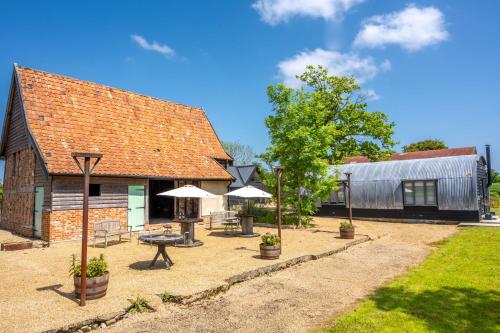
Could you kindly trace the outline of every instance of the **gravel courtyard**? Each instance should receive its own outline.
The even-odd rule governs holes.
[[[283,231],[284,253],[278,261],[265,261],[258,258],[259,238],[224,237],[222,230],[209,231],[202,227],[197,227],[197,237],[205,242],[205,246],[194,248],[168,248],[175,265],[170,271],[159,267],[150,271],[147,266],[156,252],[155,247],[133,241],[100,248],[89,248],[90,256],[104,253],[109,262],[111,277],[107,296],[102,299],[88,302],[86,307],[79,307],[73,295],[72,279],[67,273],[71,253],[79,253],[79,243],[55,243],[51,247],[12,252],[0,252],[0,332],[34,332],[58,328],[66,325],[124,309],[129,305],[127,299],[139,294],[145,297],[158,311],[151,314],[135,315],[109,328],[115,331],[150,331],[203,331],[212,332],[235,331],[305,331],[349,306],[386,280],[402,273],[410,266],[417,264],[432,250],[432,243],[448,236],[456,230],[456,226],[418,225],[356,221],[358,234],[368,234],[374,240],[355,246],[340,254],[306,263],[272,274],[232,286],[229,291],[214,298],[187,306],[161,304],[158,294],[167,291],[175,295],[188,295],[218,286],[231,276],[254,269],[308,254],[318,254],[340,248],[350,241],[337,238],[339,221],[332,218],[317,218],[313,229]],[[7,232],[0,230],[0,240],[11,237]],[[273,229],[256,228],[257,232],[264,233]]]
[[[317,328],[333,317],[349,309],[358,301],[365,297],[383,283],[403,273],[410,267],[417,265],[433,250],[433,243],[448,237],[457,230],[456,226],[399,224],[389,223],[357,221],[358,232],[370,235],[374,240],[350,248],[336,255],[313,261],[233,286],[228,292],[209,300],[199,302],[190,306],[168,305],[160,306],[158,312],[132,316],[106,329],[112,332],[304,332]],[[336,229],[339,221],[331,219],[315,219],[322,231],[330,232]]]
[[[0,331],[33,332],[53,329],[102,315],[125,310],[129,305],[128,299],[141,294],[154,306],[162,305],[158,294],[167,291],[171,294],[185,296],[220,286],[229,277],[264,266],[309,254],[318,254],[341,248],[352,240],[336,239],[338,235],[330,224],[337,224],[333,220],[311,229],[303,230],[283,229],[283,254],[279,260],[267,261],[259,258],[259,248],[260,238],[226,237],[221,228],[211,231],[202,226],[196,228],[196,237],[206,243],[202,246],[193,248],[168,248],[168,252],[175,264],[170,271],[158,265],[152,270],[147,268],[156,252],[156,247],[145,244],[138,244],[136,240],[108,246],[106,249],[89,247],[89,257],[103,253],[108,260],[110,273],[110,282],[107,295],[103,299],[88,302],[86,307],[79,307],[73,293],[73,281],[68,272],[71,253],[79,254],[80,248],[79,242],[54,243],[48,248],[38,248],[22,251],[0,252]],[[0,241],[18,239],[7,232],[0,229]],[[271,232],[275,229],[263,228],[255,228],[258,233]]]

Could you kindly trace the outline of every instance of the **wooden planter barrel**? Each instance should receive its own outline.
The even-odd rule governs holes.
[[[260,246],[260,250],[261,258],[264,259],[270,260],[274,259],[278,259],[280,255],[280,246],[279,244],[272,246],[267,246],[261,243]]]
[[[102,297],[106,295],[108,285],[109,277],[109,272],[107,272],[103,275],[98,277],[87,278],[86,295],[87,300],[97,299]],[[79,276],[74,276],[75,296],[80,299],[81,277]]]
[[[345,228],[339,228],[340,232],[340,238],[345,239],[352,239],[354,238],[355,230],[354,226],[352,227],[347,229]]]

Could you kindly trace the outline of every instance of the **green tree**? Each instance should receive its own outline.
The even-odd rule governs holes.
[[[500,174],[494,169],[491,170],[491,175],[492,183],[500,183]]]
[[[327,70],[320,66],[316,67],[308,66],[306,71],[297,77],[305,84],[306,88],[294,89],[288,88],[283,84],[270,85],[267,92],[274,114],[265,119],[265,123],[268,128],[271,145],[261,157],[269,166],[279,164],[285,167],[282,179],[283,203],[296,214],[298,226],[302,224],[304,215],[307,218],[315,212],[317,200],[326,197],[336,186],[336,176],[329,173],[329,165],[337,164],[347,157],[360,154],[376,159],[389,155],[395,143],[392,138],[394,124],[390,122],[384,113],[367,111],[367,105],[354,78],[330,76]],[[269,189],[275,189],[274,177],[263,177]]]
[[[426,151],[431,150],[445,149],[449,148],[445,145],[444,141],[435,139],[429,139],[425,140],[419,141],[403,147],[403,151],[406,152]]]
[[[247,165],[254,164],[256,155],[253,150],[251,146],[243,144],[236,142],[222,142],[223,146],[226,152],[231,155],[234,159],[234,165]]]

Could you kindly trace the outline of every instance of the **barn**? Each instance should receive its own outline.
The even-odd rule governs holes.
[[[474,147],[436,150],[436,151],[394,154],[390,160],[375,162],[370,162],[364,157],[354,157],[342,165],[332,167],[332,172],[339,175],[339,188],[333,191],[328,199],[322,202],[318,212],[319,216],[348,216],[348,191],[345,173],[351,173],[352,215],[356,218],[407,221],[429,221],[438,222],[479,221],[488,208],[489,192],[489,169],[487,159],[477,154]],[[487,146],[487,157],[489,157],[489,146]]]
[[[232,159],[225,151],[203,109],[163,100],[94,83],[14,65],[0,148],[0,156],[5,160],[3,205],[1,213],[0,227],[28,236],[50,241],[73,239],[80,237],[83,200],[83,177],[71,155],[72,152],[101,153],[103,157],[90,180],[89,207],[89,227],[92,234],[92,223],[104,220],[118,220],[124,228],[131,226],[137,231],[149,223],[162,223],[172,218],[181,210],[189,217],[205,217],[213,211],[227,210],[227,199],[223,196],[234,177],[225,169]],[[190,183],[216,194],[216,198],[181,200],[156,195],[158,193]]]

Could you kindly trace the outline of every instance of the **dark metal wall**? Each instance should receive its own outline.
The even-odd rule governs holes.
[[[403,209],[359,209],[353,208],[353,218],[395,219],[404,220],[430,220],[453,221],[479,221],[479,215],[478,211],[439,210],[437,207],[406,207]],[[348,217],[348,210],[346,207],[342,207],[331,205],[323,205],[319,210],[316,215],[326,217]]]
[[[486,163],[483,159],[479,159],[477,166],[477,198],[479,210],[478,214],[480,215],[485,214],[485,207],[486,203],[489,199],[488,182],[488,172]]]

